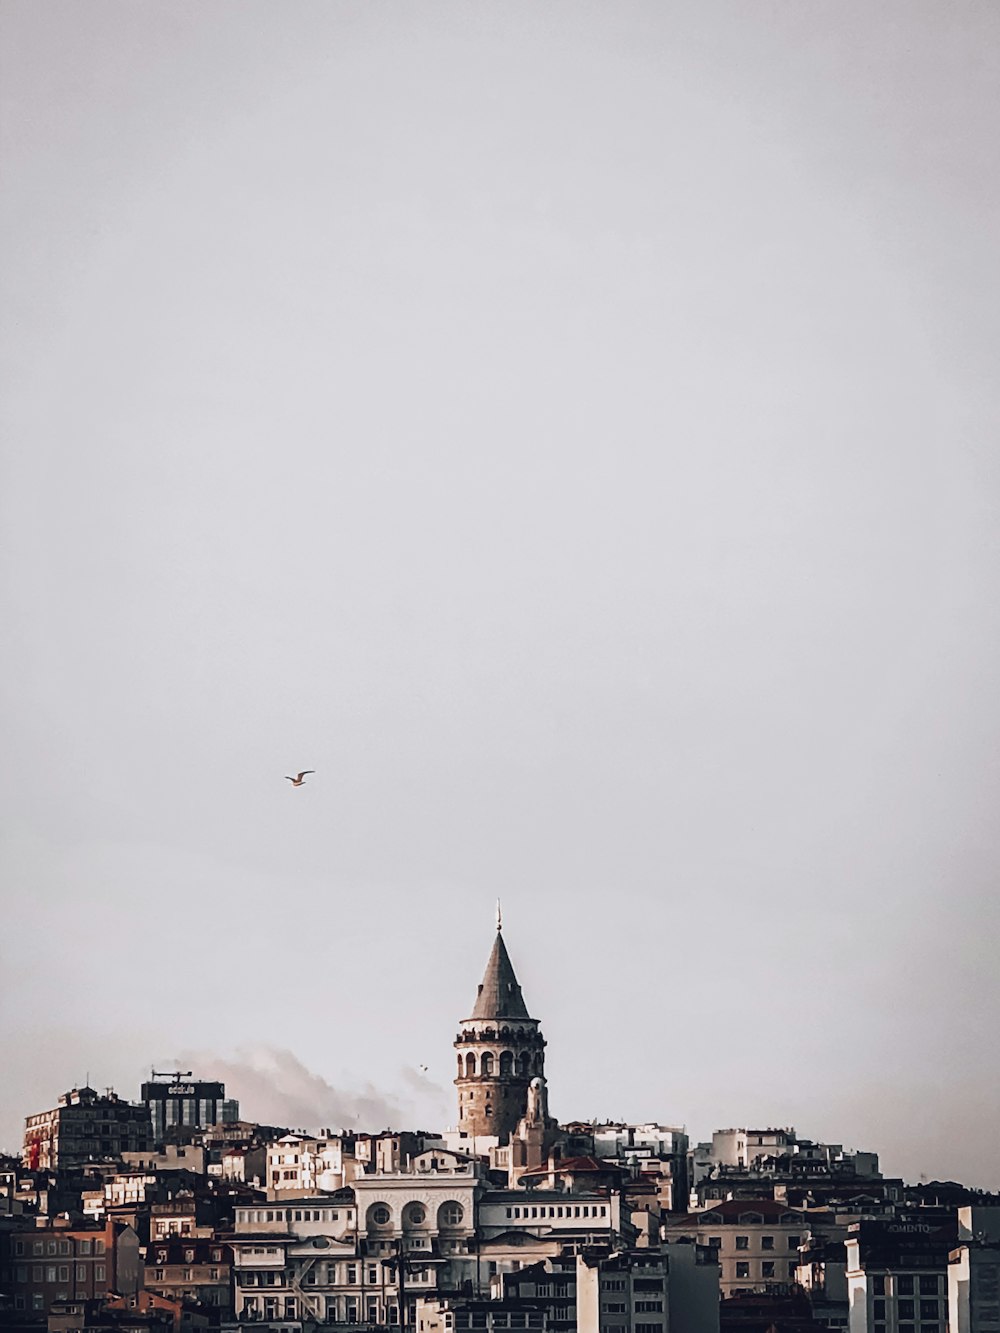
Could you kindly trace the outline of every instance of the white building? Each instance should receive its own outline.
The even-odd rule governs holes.
[[[948,1333],[1000,1333],[1000,1207],[969,1206],[958,1209],[958,1246],[949,1255],[948,1278]]]
[[[435,1258],[435,1263],[461,1266],[463,1258],[474,1250],[478,1198],[482,1192],[479,1163],[434,1148],[414,1157],[409,1170],[360,1176],[352,1183],[357,1203],[358,1231],[364,1238],[368,1254],[422,1253]]]
[[[549,1190],[496,1190],[486,1194],[479,1206],[479,1231],[484,1240],[508,1233],[521,1233],[544,1241],[556,1238],[582,1244],[611,1243],[622,1236],[621,1195],[615,1191],[596,1193],[567,1193]]]
[[[879,1174],[878,1155],[870,1152],[845,1151],[842,1144],[822,1143],[798,1137],[793,1127],[733,1128],[714,1131],[711,1144],[698,1144],[692,1154],[692,1175],[695,1182],[716,1167],[749,1170],[777,1158],[787,1157],[795,1159],[797,1164],[813,1162],[818,1168],[839,1166],[860,1177],[877,1178]]]
[[[414,1159],[410,1170],[361,1176],[340,1193],[280,1200],[238,1207],[233,1241],[236,1319],[396,1324],[406,1308],[406,1323],[413,1327],[418,1299],[441,1290],[455,1291],[475,1281],[478,1263],[474,1240],[477,1196],[481,1189],[477,1163],[443,1164],[446,1159],[430,1152]]]
[[[275,1199],[338,1191],[353,1179],[359,1167],[351,1151],[346,1151],[342,1136],[309,1137],[297,1134],[289,1134],[266,1146],[266,1186],[269,1198]]]

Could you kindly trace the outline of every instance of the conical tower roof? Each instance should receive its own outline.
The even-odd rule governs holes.
[[[479,989],[474,1009],[470,1017],[477,1020],[514,1019],[530,1019],[513,967],[504,943],[501,930],[498,928],[493,947]]]

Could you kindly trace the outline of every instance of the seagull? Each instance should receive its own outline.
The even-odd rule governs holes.
[[[295,788],[304,785],[304,780],[307,775],[315,772],[315,770],[305,770],[300,772],[294,777],[285,774],[286,780],[290,781]]]
[[[419,1067],[420,1072],[424,1073],[428,1073],[428,1067],[424,1064],[420,1064]]]

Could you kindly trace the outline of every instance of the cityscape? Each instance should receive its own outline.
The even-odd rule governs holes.
[[[0,1070],[0,1333],[1000,1333],[1000,96],[999,0],[0,0]]]
[[[199,1333],[235,1333],[249,1326],[272,1333],[447,1333],[528,1329],[556,1333],[995,1333],[1000,1327],[1000,1197],[957,1182],[910,1182],[882,1175],[877,1151],[814,1141],[789,1126],[723,1127],[698,1144],[675,1125],[557,1121],[549,1112],[542,1022],[530,1011],[505,941],[498,910],[496,933],[474,999],[454,1038],[456,1110],[454,1127],[309,1128],[258,1124],[219,1081],[205,1081],[193,1070],[153,1071],[135,1099],[86,1086],[64,1092],[52,1108],[26,1115],[22,1156],[0,1160],[0,1327],[21,1333]]]

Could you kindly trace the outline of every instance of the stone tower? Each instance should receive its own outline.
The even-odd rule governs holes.
[[[503,1144],[526,1113],[529,1084],[533,1078],[544,1076],[544,1041],[537,1021],[529,1016],[503,939],[500,915],[498,910],[497,933],[471,1016],[463,1021],[454,1044],[457,1053],[458,1129],[470,1136],[496,1136]]]

